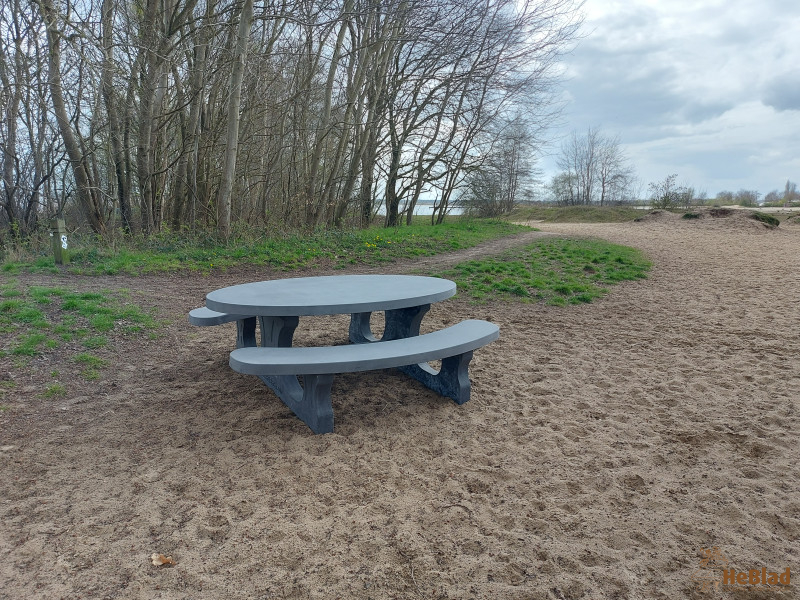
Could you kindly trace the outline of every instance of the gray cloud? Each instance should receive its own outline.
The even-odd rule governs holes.
[[[792,71],[785,73],[772,79],[764,86],[762,100],[764,104],[772,107],[779,111],[800,110],[800,68]]]
[[[650,51],[649,42],[626,50],[609,48],[600,43],[584,43],[576,50],[571,59],[572,77],[564,84],[573,100],[567,111],[573,128],[580,130],[590,127],[599,127],[622,136],[625,140],[632,143],[661,136],[665,127],[688,123],[697,123],[719,116],[732,107],[734,103],[698,93],[689,93],[675,84],[681,79],[681,74],[675,64],[663,60],[662,56]]]

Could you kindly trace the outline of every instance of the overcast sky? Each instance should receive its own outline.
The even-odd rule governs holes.
[[[757,189],[762,195],[774,189],[782,189],[787,179],[800,183],[800,0],[623,0],[586,0],[583,37],[572,54],[565,58],[563,127],[556,131],[556,138],[594,126],[610,137],[616,135],[645,185],[677,172],[679,181],[713,197],[721,190]],[[547,181],[556,169],[553,156],[542,161]]]

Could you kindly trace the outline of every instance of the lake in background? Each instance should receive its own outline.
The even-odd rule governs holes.
[[[419,216],[431,216],[433,213],[433,202],[427,202],[419,201],[416,206],[413,214]],[[459,207],[452,207],[448,212],[448,214],[455,215],[459,215],[463,214],[463,209]],[[377,214],[382,215],[386,214],[385,206],[382,204],[379,209]]]

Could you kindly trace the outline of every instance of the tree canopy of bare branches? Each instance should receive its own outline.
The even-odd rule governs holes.
[[[581,20],[579,0],[175,0],[0,0],[0,84],[2,185],[0,223],[18,234],[34,229],[39,218],[63,212],[101,234],[111,229],[148,234],[164,229],[215,229],[226,236],[237,223],[314,228],[369,223],[382,204],[389,227],[410,218],[416,203],[424,196],[436,198],[434,221],[440,220],[467,186],[469,173],[507,159],[506,125],[524,114],[527,140],[535,142],[550,122],[556,66],[576,35]]]

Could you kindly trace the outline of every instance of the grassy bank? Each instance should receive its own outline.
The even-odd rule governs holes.
[[[634,208],[621,206],[599,206],[579,205],[577,206],[526,206],[515,209],[509,218],[513,221],[526,221],[533,220],[549,222],[579,223],[577,222],[593,223],[630,221],[642,215],[643,211]]]
[[[641,252],[635,249],[598,240],[546,239],[507,252],[501,255],[478,261],[464,262],[442,273],[443,277],[456,281],[459,292],[477,301],[502,300],[530,302],[545,302],[552,305],[561,305],[587,303],[608,293],[607,286],[623,281],[644,278],[651,264]]]
[[[379,228],[345,231],[329,231],[311,235],[289,234],[274,234],[269,237],[260,232],[251,231],[225,244],[211,236],[165,233],[145,238],[128,239],[122,244],[110,244],[97,240],[75,240],[68,272],[87,275],[110,274],[138,274],[184,270],[206,272],[238,265],[265,265],[284,271],[322,266],[343,268],[355,264],[378,264],[398,259],[426,256],[472,247],[480,243],[525,231],[529,228],[498,220],[471,220],[463,219],[436,226],[414,225],[393,229]],[[57,272],[50,252],[40,252],[39,256],[27,255],[3,263],[2,270],[7,273],[47,271]]]

